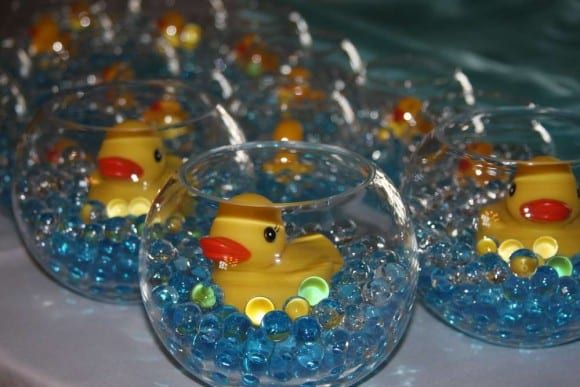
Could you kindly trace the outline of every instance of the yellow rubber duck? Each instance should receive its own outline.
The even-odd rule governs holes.
[[[32,55],[52,53],[53,52],[57,53],[68,50],[70,43],[70,37],[67,33],[61,32],[60,28],[56,20],[50,14],[42,14],[31,27],[29,31],[30,37],[30,51]]]
[[[186,50],[193,50],[199,45],[202,34],[202,30],[200,25],[186,21],[183,15],[178,10],[170,10],[161,16],[157,23],[158,29],[165,40],[172,46],[176,48],[182,48]]]
[[[423,103],[418,98],[408,96],[400,99],[395,106],[389,115],[386,127],[379,130],[378,137],[384,140],[388,139],[391,133],[396,138],[406,141],[411,141],[415,136],[428,133],[434,126],[422,115]]]
[[[170,176],[180,166],[180,160],[176,157],[167,154],[164,146],[161,137],[146,124],[140,121],[128,120],[110,129],[103,142],[97,156],[97,168],[91,175],[89,179],[90,183],[88,198],[102,202],[109,217],[133,215],[138,216],[147,213],[154,198]]]
[[[547,236],[555,239],[559,247],[558,254],[570,256],[580,251],[580,219],[578,215],[580,210],[580,192],[577,186],[577,182],[570,165],[550,156],[539,156],[532,159],[529,163],[521,165],[518,169],[509,190],[509,195],[503,200],[486,207],[480,211],[479,218],[478,240],[488,237],[501,242],[510,239],[518,240],[527,248],[531,248],[538,238]]]
[[[282,309],[289,298],[297,295],[302,281],[310,277],[321,277],[330,284],[331,277],[343,266],[343,258],[332,242],[321,234],[311,234],[287,241],[281,211],[268,199],[255,193],[243,193],[220,205],[217,215],[212,224],[209,235],[200,239],[200,244],[204,255],[218,265],[213,273],[213,280],[222,288],[225,298],[224,302],[244,311],[250,300],[268,298],[276,309]]]
[[[165,139],[171,140],[187,134],[189,130],[187,126],[177,126],[189,119],[188,114],[184,109],[179,101],[169,98],[165,98],[152,103],[144,112],[142,117],[143,121],[152,126],[157,128],[166,127],[166,129],[160,131],[160,135]]]
[[[301,162],[295,153],[283,150],[278,152],[272,161],[264,163],[264,171],[269,173],[276,174],[280,173],[284,171],[288,171],[296,175],[299,174],[306,173],[312,170],[312,166]],[[283,118],[278,124],[274,131],[272,138],[275,141],[303,141],[304,137],[304,130],[302,124],[297,120],[289,118]],[[282,181],[287,181],[290,176],[282,177]]]

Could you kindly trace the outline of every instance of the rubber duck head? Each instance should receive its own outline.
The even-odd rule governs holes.
[[[209,236],[201,238],[200,244],[204,254],[209,259],[218,263],[220,267],[225,269],[243,264],[244,270],[262,270],[279,264],[286,244],[286,234],[280,210],[274,207],[272,202],[263,196],[253,193],[243,193],[232,198],[226,202],[221,203],[211,227]]]
[[[51,15],[45,14],[38,19],[30,29],[30,48],[33,54],[48,53],[53,51],[57,52],[63,49],[68,42],[68,38],[61,34],[59,26],[56,20]]]
[[[304,130],[302,125],[298,120],[288,118],[284,118],[279,122],[274,131],[272,138],[276,141],[302,141],[304,138]]]
[[[567,223],[576,218],[580,210],[579,198],[580,192],[577,186],[577,182],[569,164],[550,156],[539,156],[534,158],[529,162],[518,167],[512,183],[509,188],[509,192],[506,201],[508,211],[516,219],[522,219],[527,221],[545,223]]]
[[[135,120],[128,120],[113,127],[108,131],[99,151],[97,161],[99,171],[104,178],[118,179],[145,183],[154,181],[162,176],[166,169],[166,152],[161,139],[148,125],[143,122]]]

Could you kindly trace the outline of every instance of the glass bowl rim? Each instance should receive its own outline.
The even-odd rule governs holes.
[[[99,132],[107,132],[113,130],[117,130],[109,126],[92,125],[79,123],[69,119],[59,117],[55,112],[63,109],[63,105],[70,97],[76,103],[97,93],[108,90],[120,90],[124,89],[129,90],[162,88],[166,86],[174,87],[178,89],[186,90],[188,94],[195,95],[197,101],[202,101],[206,111],[199,115],[185,119],[168,125],[150,126],[151,129],[157,132],[161,132],[194,124],[216,114],[216,108],[217,104],[208,96],[203,92],[198,91],[186,82],[176,79],[149,79],[147,80],[138,80],[102,83],[95,85],[87,85],[63,90],[53,95],[39,108],[38,115],[51,122],[64,128],[80,131]],[[138,132],[143,131],[143,128],[124,128],[123,132]],[[200,94],[205,95],[206,101]]]
[[[188,172],[192,170],[194,166],[215,155],[233,153],[240,151],[253,151],[261,149],[270,149],[308,151],[320,154],[339,155],[355,162],[360,165],[368,171],[366,176],[362,173],[363,179],[342,192],[332,195],[304,201],[282,202],[274,202],[269,206],[280,209],[287,209],[301,207],[318,208],[339,202],[344,198],[352,196],[369,186],[375,178],[378,168],[373,162],[352,151],[334,145],[296,141],[254,141],[238,144],[225,145],[214,148],[184,162],[177,173],[177,181],[191,194],[205,199],[214,203],[220,203],[227,202],[227,198],[204,193],[198,188],[193,186],[189,183]],[[254,207],[250,203],[243,206]],[[389,179],[389,185],[395,186]],[[263,207],[263,205],[255,205],[255,207]]]
[[[573,168],[580,166],[580,158],[568,160],[562,159],[558,161],[538,161],[494,158],[471,151],[458,149],[457,144],[450,141],[453,135],[448,131],[462,124],[469,124],[473,125],[473,119],[477,117],[494,116],[502,115],[506,117],[515,114],[527,113],[531,116],[558,116],[578,119],[580,123],[580,112],[575,110],[552,107],[539,106],[532,103],[527,105],[510,105],[506,106],[475,109],[457,115],[444,120],[432,131],[432,135],[444,145],[450,153],[460,157],[468,157],[473,160],[482,161],[503,167],[515,167],[523,165],[529,165],[568,164]],[[427,142],[430,136],[426,136],[422,143]]]

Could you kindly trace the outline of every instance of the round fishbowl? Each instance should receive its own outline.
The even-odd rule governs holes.
[[[403,336],[411,316],[418,273],[415,238],[406,207],[394,186],[373,164],[358,155],[334,146],[294,142],[256,142],[220,147],[187,162],[157,197],[145,223],[140,253],[140,281],[146,311],[159,338],[169,352],[193,377],[206,383],[224,385],[283,385],[354,384],[385,363]]]
[[[225,144],[244,142],[244,137],[233,120],[221,106],[215,107],[203,92],[176,81],[144,81],[103,85],[59,94],[43,106],[30,125],[17,150],[12,191],[13,212],[23,239],[32,256],[49,275],[65,286],[87,297],[110,302],[136,302],[140,300],[138,281],[138,261],[139,237],[148,211],[153,200],[170,175],[177,171],[185,157]]]
[[[580,191],[578,187],[580,164],[576,147],[580,113],[546,108],[505,107],[475,111],[458,117],[440,126],[422,142],[407,168],[402,190],[409,203],[417,233],[421,271],[418,288],[420,297],[427,308],[450,325],[474,337],[499,345],[531,348],[557,345],[580,338],[580,215]]]

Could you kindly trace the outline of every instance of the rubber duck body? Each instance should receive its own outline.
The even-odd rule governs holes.
[[[245,193],[234,197],[227,202],[222,203],[212,224],[209,236],[201,238],[200,242],[204,255],[218,265],[213,274],[213,280],[224,290],[225,302],[243,311],[248,301],[256,297],[265,297],[272,301],[276,309],[282,309],[287,299],[297,295],[301,282],[308,277],[315,276],[321,277],[329,283],[333,274],[337,272],[343,264],[343,258],[332,242],[321,234],[311,234],[287,241],[280,209],[276,208],[270,200],[258,194]]]
[[[479,218],[478,241],[485,237],[495,238],[500,243],[507,239],[517,239],[526,247],[531,247],[536,239],[542,236],[550,236],[558,242],[560,255],[570,256],[580,251],[580,191],[577,187],[577,182],[569,164],[548,156],[540,156],[519,167],[510,186],[508,196],[503,200],[484,208],[480,211]]]
[[[89,199],[97,200],[104,203],[108,217],[132,215],[137,216],[147,213],[154,198],[170,175],[179,166],[180,160],[173,156],[167,155],[161,138],[144,123],[140,121],[129,120],[113,127],[107,134],[97,155],[97,168],[90,177]]]

